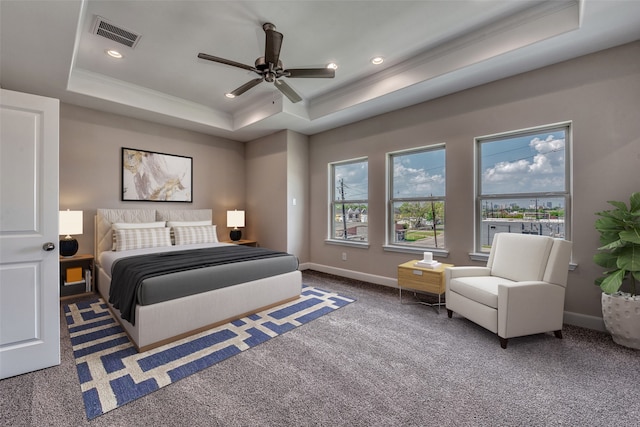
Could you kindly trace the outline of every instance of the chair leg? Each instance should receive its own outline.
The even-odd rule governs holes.
[[[506,349],[507,347],[508,339],[500,337],[499,336],[500,342],[500,344],[502,349]]]
[[[562,331],[560,330],[556,330],[558,331],[554,331],[554,334],[556,338],[560,339],[564,338],[562,336]]]
[[[453,314],[452,310],[448,309],[447,308],[447,312],[448,318],[452,318],[452,314]]]

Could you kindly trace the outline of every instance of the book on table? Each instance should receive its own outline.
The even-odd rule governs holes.
[[[416,266],[424,268],[429,268],[434,269],[442,265],[441,264],[441,263],[434,260],[430,261],[424,261],[422,260],[417,262],[416,261],[415,266]]]

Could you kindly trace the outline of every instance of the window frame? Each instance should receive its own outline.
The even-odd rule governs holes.
[[[394,204],[400,202],[417,202],[421,203],[436,202],[442,202],[444,206],[443,224],[446,224],[446,189],[447,185],[446,180],[446,143],[438,143],[417,147],[386,153],[387,163],[387,189],[386,204],[387,202],[386,217],[385,250],[401,252],[416,252],[421,253],[425,251],[430,251],[441,256],[447,256],[448,252],[446,248],[446,239],[443,239],[442,245],[438,247],[432,246],[409,244],[404,244],[396,241],[395,212]],[[399,197],[393,197],[394,191],[394,160],[396,157],[435,151],[441,151],[444,153],[444,176],[445,182],[443,195],[433,196]]]
[[[558,198],[564,200],[564,240],[571,240],[572,206],[572,148],[573,144],[572,130],[573,126],[571,121],[566,121],[551,124],[481,136],[474,138],[475,164],[474,176],[476,181],[475,190],[475,213],[474,217],[475,239],[474,244],[475,252],[471,258],[478,260],[487,258],[490,252],[482,250],[482,207],[483,201],[492,200],[530,200]],[[482,194],[482,167],[481,144],[499,141],[507,139],[538,135],[546,133],[558,132],[565,131],[564,158],[564,189],[560,191],[538,191],[522,193],[510,193]]]
[[[369,215],[369,176],[368,172],[369,160],[367,156],[328,163],[328,183],[329,187],[328,202],[328,207],[327,238],[325,242],[343,245],[356,246],[364,246],[368,247],[370,242],[368,231],[366,240],[350,240],[346,237],[341,239],[336,237],[334,227],[335,223],[334,219],[336,206],[338,204],[357,204],[359,203],[367,205],[367,215]],[[359,163],[367,163],[367,197],[364,199],[346,199],[341,203],[337,203],[336,196],[338,182],[336,182],[335,171],[335,166],[341,166]]]

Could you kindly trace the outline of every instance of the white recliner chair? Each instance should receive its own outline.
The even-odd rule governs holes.
[[[470,266],[450,267],[445,270],[446,290],[446,305],[448,317],[452,317],[453,312],[459,314],[498,335],[502,348],[506,348],[509,338],[552,331],[557,338],[562,338],[564,300],[572,243],[568,241],[544,236],[509,233],[499,233],[495,235],[486,267]]]

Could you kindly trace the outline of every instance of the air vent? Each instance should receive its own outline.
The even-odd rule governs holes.
[[[99,16],[96,16],[96,20],[93,29],[92,33],[106,38],[134,49],[141,37],[142,36],[131,31],[118,26],[110,22]]]

